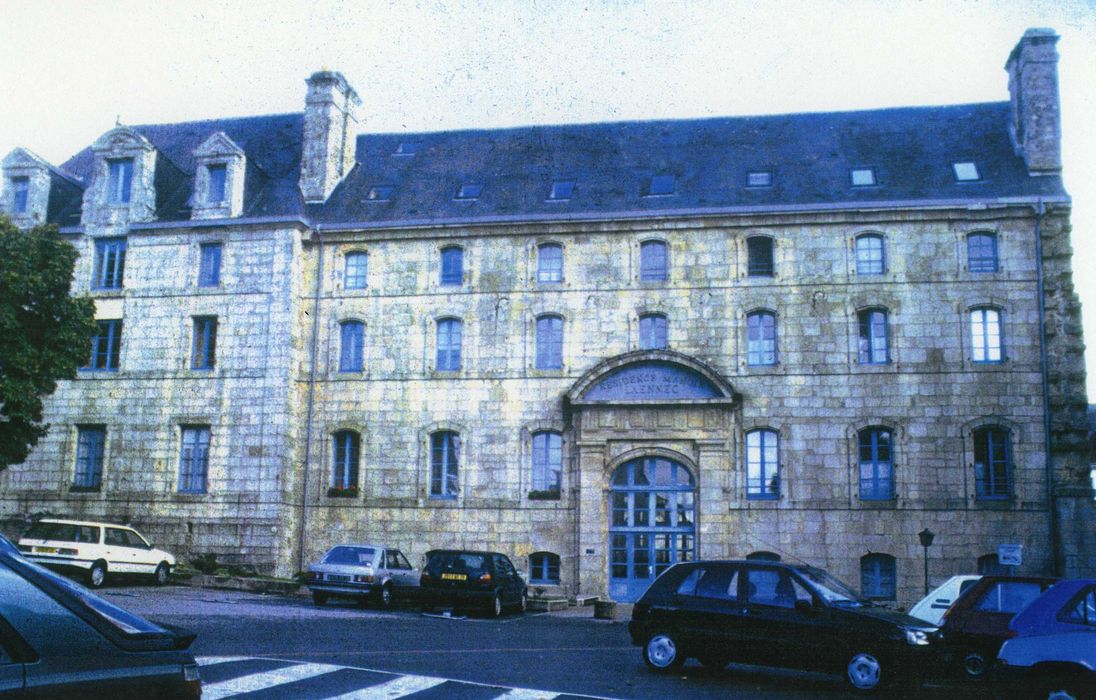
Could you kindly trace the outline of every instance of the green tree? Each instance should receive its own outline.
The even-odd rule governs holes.
[[[88,297],[73,298],[70,294],[74,265],[78,255],[74,247],[64,240],[54,225],[40,225],[22,232],[4,216],[0,216],[0,471],[13,464],[21,463],[50,426],[43,424],[43,398],[54,391],[58,380],[75,378],[77,369],[87,362],[90,351],[89,338],[95,334],[94,302]]]

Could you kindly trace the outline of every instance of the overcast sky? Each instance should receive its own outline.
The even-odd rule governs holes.
[[[1092,264],[1096,207],[1096,0],[939,0],[751,2],[733,0],[576,2],[537,0],[279,2],[93,2],[0,0],[0,83],[6,87],[0,106],[0,156],[21,145],[58,165],[116,123],[140,124],[301,111],[307,75],[318,69],[341,70],[363,98],[364,130],[377,132],[475,128],[511,125],[839,110],[1005,100],[1008,95],[1004,62],[1020,36],[1028,27],[1052,27],[1059,35],[1065,185],[1074,199],[1074,276],[1086,308],[1090,397],[1096,398],[1096,272]]]

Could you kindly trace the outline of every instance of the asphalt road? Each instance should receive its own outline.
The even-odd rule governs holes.
[[[549,698],[570,695],[620,699],[713,698],[848,698],[861,697],[844,689],[839,678],[732,666],[724,670],[705,669],[691,661],[678,674],[658,675],[646,670],[638,648],[631,645],[625,622],[593,620],[590,608],[561,613],[513,615],[494,620],[478,618],[451,619],[424,615],[412,608],[377,610],[336,601],[316,608],[306,596],[283,596],[171,586],[162,588],[135,585],[105,589],[104,596],[141,615],[199,633],[192,650],[200,658],[207,697],[317,697],[402,697]],[[915,697],[956,698],[955,689],[929,688]]]

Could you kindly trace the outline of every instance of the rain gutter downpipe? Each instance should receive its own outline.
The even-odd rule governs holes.
[[[307,408],[304,461],[302,472],[302,482],[298,548],[298,571],[304,571],[305,534],[307,529],[307,515],[309,492],[309,471],[311,450],[315,387],[316,383],[321,290],[324,265],[324,247],[320,224],[317,224],[314,231],[318,245],[318,258],[315,287],[312,326],[312,338],[310,346],[310,363]]]
[[[1041,368],[1045,462],[1045,485],[1049,524],[1049,534],[1052,565],[1051,573],[1055,576],[1060,576],[1060,549],[1054,498],[1052,449],[1049,391],[1044,278],[1041,233],[1042,224],[1046,211],[1043,199],[1039,198],[1034,208],[1036,216],[1035,227],[1035,236],[1038,294],[1038,314]]]

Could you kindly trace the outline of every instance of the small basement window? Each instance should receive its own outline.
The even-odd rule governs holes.
[[[479,198],[484,185],[479,184],[462,184],[457,193],[456,199],[470,200]]]
[[[662,196],[674,194],[675,184],[675,176],[671,175],[655,175],[650,180],[648,192],[648,196]]]
[[[388,201],[393,190],[393,186],[377,185],[370,188],[367,194],[367,200],[374,201]]]
[[[751,171],[747,173],[747,187],[756,188],[772,186],[772,171],[764,170],[766,171]]]
[[[850,171],[851,184],[855,187],[872,186],[876,185],[877,183],[873,168],[857,168]]]
[[[554,181],[549,196],[549,200],[567,200],[571,198],[575,187],[575,181]]]
[[[974,162],[966,161],[954,162],[952,165],[955,177],[957,181],[962,182],[977,181],[981,179],[977,166]]]

